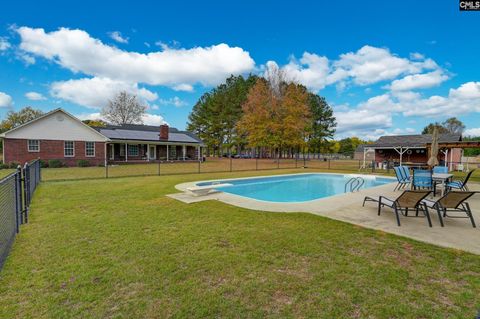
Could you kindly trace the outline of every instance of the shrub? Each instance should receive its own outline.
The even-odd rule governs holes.
[[[10,162],[9,164],[9,168],[14,169],[19,168],[17,167],[21,164],[18,162],[12,161],[14,162]]]
[[[87,160],[82,159],[77,161],[77,166],[80,167],[86,167],[90,166],[90,162]]]
[[[9,167],[9,165],[5,163],[2,162],[4,161],[0,161],[0,169],[8,169]]]
[[[57,159],[53,159],[48,161],[48,167],[53,168],[59,168],[63,166],[63,165],[62,161],[61,161]]]
[[[44,160],[40,160],[40,166],[43,168],[47,168],[49,167],[48,162]]]

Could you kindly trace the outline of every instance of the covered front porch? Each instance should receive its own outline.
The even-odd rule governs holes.
[[[133,163],[138,162],[167,161],[196,161],[202,158],[202,146],[199,145],[185,144],[145,143],[131,142],[113,142],[106,145],[107,150],[106,151],[108,162],[129,162]]]

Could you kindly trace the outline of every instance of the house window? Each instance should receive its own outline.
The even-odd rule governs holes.
[[[74,155],[74,141],[65,141],[64,144],[64,156],[67,157],[73,157]]]
[[[38,140],[28,140],[28,152],[39,152],[40,150],[40,141]]]
[[[85,142],[85,153],[86,157],[94,157],[95,155],[95,142]]]
[[[123,157],[124,155],[125,157],[125,146],[126,145],[122,144],[121,143],[119,151],[119,155]]]
[[[138,156],[139,152],[139,150],[138,145],[128,145],[128,156]]]

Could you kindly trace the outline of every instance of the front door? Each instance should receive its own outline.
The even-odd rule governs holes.
[[[154,159],[155,161],[156,157],[156,146],[150,146],[149,151],[149,159]]]

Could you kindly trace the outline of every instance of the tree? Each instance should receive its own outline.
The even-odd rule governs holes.
[[[104,127],[108,124],[106,122],[100,119],[98,119],[92,120],[89,119],[81,121],[91,127]]]
[[[424,128],[422,132],[422,134],[433,134],[433,131],[436,126],[438,129],[438,133],[441,134],[449,133],[452,134],[462,134],[465,128],[465,125],[460,120],[455,117],[453,117],[448,119],[441,123],[437,122],[433,123],[431,123]]]
[[[128,124],[141,124],[144,122],[142,118],[146,111],[146,106],[144,105],[138,100],[136,95],[129,94],[125,91],[122,91],[115,96],[113,100],[109,100],[108,104],[102,110],[102,115],[107,121],[117,125]]]
[[[232,75],[224,82],[211,91],[202,95],[199,100],[194,106],[192,111],[189,116],[189,121],[187,125],[187,129],[197,134],[214,153],[217,151],[220,157],[224,147],[228,147],[229,152],[233,146],[240,147],[246,143],[244,137],[239,134],[236,129],[236,124],[242,115],[242,106],[246,99],[250,89],[255,83],[258,77],[251,75],[247,78]]]
[[[7,131],[18,126],[26,123],[44,114],[44,112],[40,110],[34,109],[29,106],[23,108],[17,112],[12,110],[7,112],[6,117],[0,124],[0,131],[3,132]]]
[[[448,130],[441,124],[437,122],[433,123],[431,123],[426,126],[422,131],[422,134],[433,134],[434,128],[436,127],[438,128],[438,132],[439,134],[443,134],[448,133]]]
[[[462,121],[461,121],[455,117],[453,117],[448,119],[442,123],[443,126],[449,133],[454,134],[462,134],[465,129],[465,126]]]
[[[308,145],[310,149],[316,151],[321,152],[321,150],[327,140],[333,137],[334,132],[335,134],[336,120],[333,114],[333,109],[329,106],[324,97],[320,97],[319,95],[312,93],[308,93],[308,102],[312,116],[312,122],[311,131],[308,137]]]
[[[352,137],[350,138],[346,138],[339,141],[340,146],[339,153],[350,156],[352,156],[358,146],[364,144],[368,144],[368,142],[362,140],[357,137]]]
[[[249,92],[247,100],[243,106],[243,116],[237,124],[237,129],[245,135],[249,145],[252,147],[268,147],[275,151],[280,152],[283,150],[295,148],[297,149],[305,144],[306,136],[310,130],[311,119],[311,115],[308,103],[308,93],[303,86],[292,83],[286,84],[280,84],[281,88],[279,90],[279,81],[271,82],[261,78],[256,83]]]

